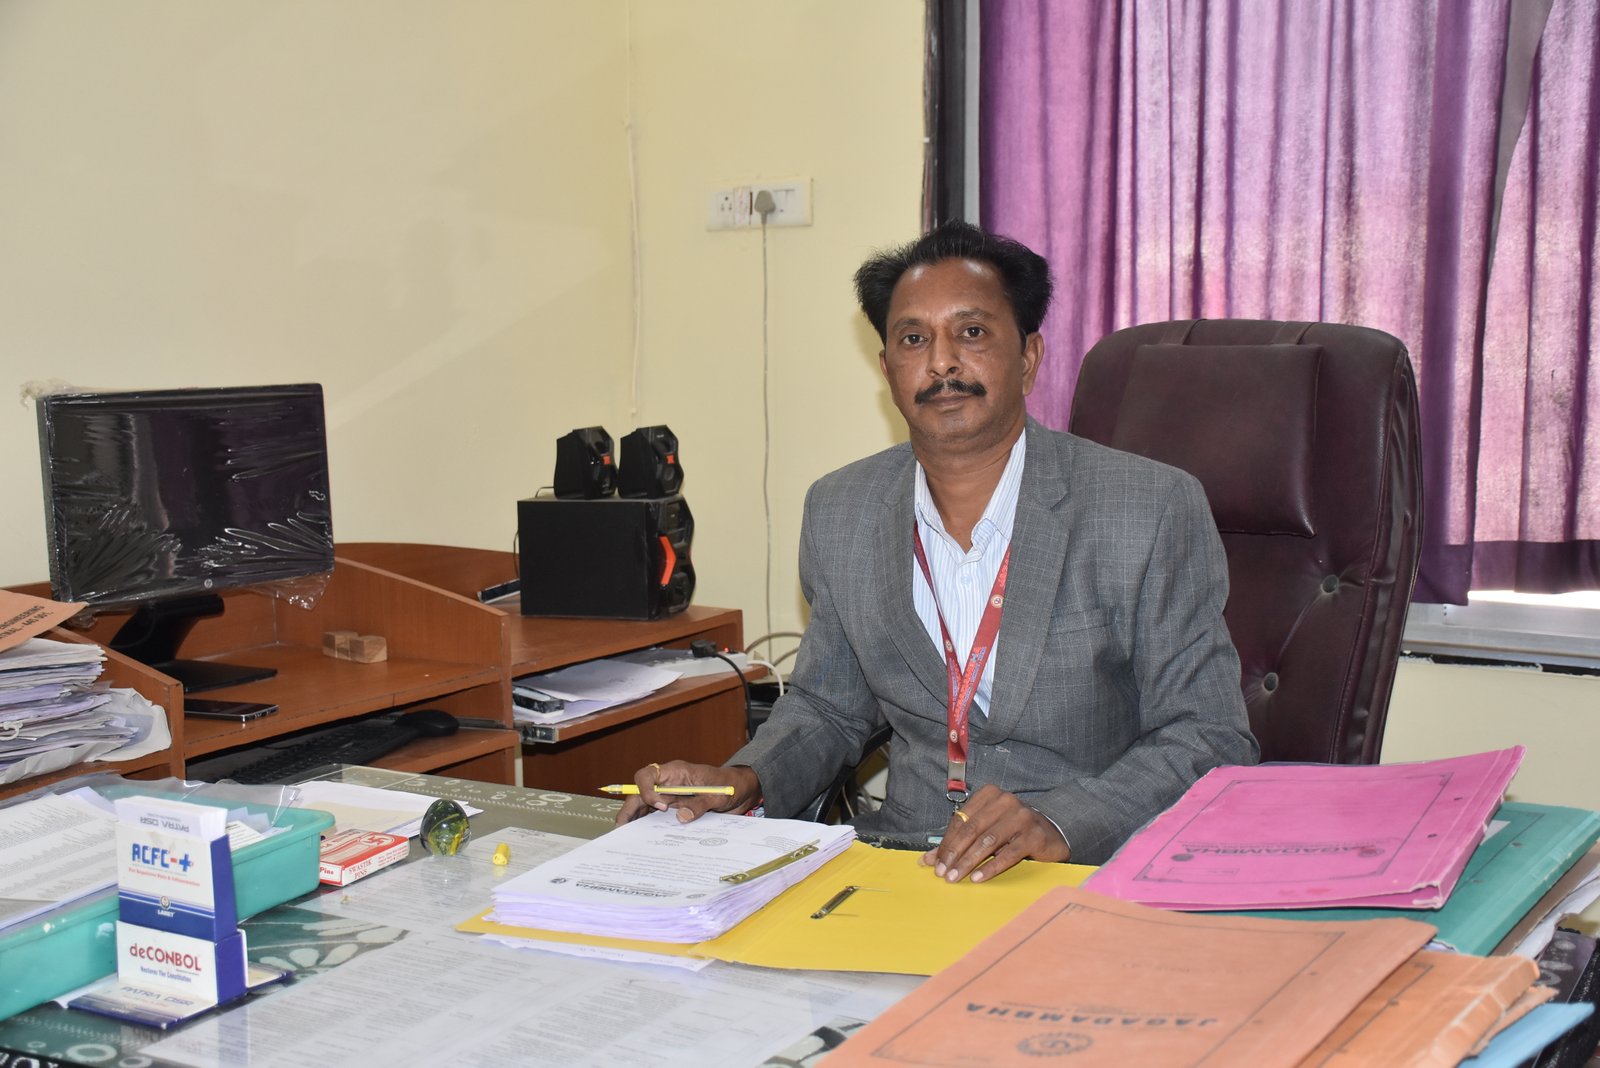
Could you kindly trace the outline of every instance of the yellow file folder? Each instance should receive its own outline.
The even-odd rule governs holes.
[[[647,942],[554,932],[494,923],[482,914],[457,926],[463,931],[726,961],[778,968],[851,971],[930,975],[948,966],[1055,886],[1079,886],[1095,869],[1089,866],[1024,861],[991,881],[948,883],[920,863],[920,852],[876,848],[858,843],[724,935],[695,945]]]

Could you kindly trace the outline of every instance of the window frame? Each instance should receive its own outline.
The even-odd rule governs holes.
[[[1404,652],[1446,659],[1464,659],[1541,665],[1586,674],[1600,674],[1600,606],[1557,602],[1566,599],[1532,598],[1504,599],[1497,593],[1474,594],[1468,605],[1410,604],[1402,641]]]

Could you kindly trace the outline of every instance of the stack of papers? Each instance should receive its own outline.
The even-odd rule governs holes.
[[[1249,767],[1220,767],[1206,774],[1176,803],[1134,836],[1084,885],[1091,890],[1141,904],[1181,910],[1281,909],[1326,906],[1438,909],[1445,903],[1484,832],[1523,756],[1522,746],[1504,750],[1442,760],[1379,766],[1271,764]]]
[[[459,931],[484,935],[507,945],[604,959],[699,967],[712,960],[778,969],[929,976],[953,963],[1053,887],[1078,885],[1095,869],[1082,865],[1022,861],[989,881],[948,883],[921,861],[921,852],[872,847],[857,839],[841,855],[717,938],[697,943],[628,940],[502,924],[489,920],[490,909],[456,926]]]
[[[25,922],[60,905],[76,901],[116,884],[115,814],[86,788],[60,795],[51,795],[0,807],[0,931]]]
[[[589,935],[674,943],[696,943],[724,933],[845,850],[854,838],[853,827],[709,813],[686,825],[671,811],[649,813],[495,888],[490,918],[494,923]]]
[[[0,785],[107,755],[135,739],[140,730],[107,704],[113,700],[110,692],[90,690],[101,672],[105,654],[98,645],[63,642],[40,638],[30,638],[0,653]]]
[[[520,702],[514,704],[514,720],[519,723],[560,723],[648,696],[679,678],[678,672],[657,667],[612,660],[596,660],[542,674],[519,677],[513,683],[513,695],[549,704],[548,711],[535,710]]]

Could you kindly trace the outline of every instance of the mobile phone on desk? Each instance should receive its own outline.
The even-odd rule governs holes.
[[[242,722],[265,716],[278,710],[279,705],[253,702],[207,699],[185,698],[184,707],[185,715],[198,717],[226,719]]]

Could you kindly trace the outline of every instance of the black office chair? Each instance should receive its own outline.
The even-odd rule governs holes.
[[[1135,326],[1112,333],[1092,347],[1080,370],[1068,426],[1073,434],[1170,463],[1195,475],[1205,488],[1228,558],[1231,591],[1224,615],[1242,664],[1241,686],[1263,761],[1377,763],[1405,619],[1419,560],[1422,517],[1421,454],[1415,378],[1404,345],[1388,333],[1352,325],[1244,320],[1191,320]]]
[[[823,823],[838,823],[847,822],[876,807],[876,803],[866,789],[866,782],[887,764],[891,729],[886,723],[878,726],[868,738],[860,757],[854,762],[841,769],[829,786],[803,808],[795,818]]]

